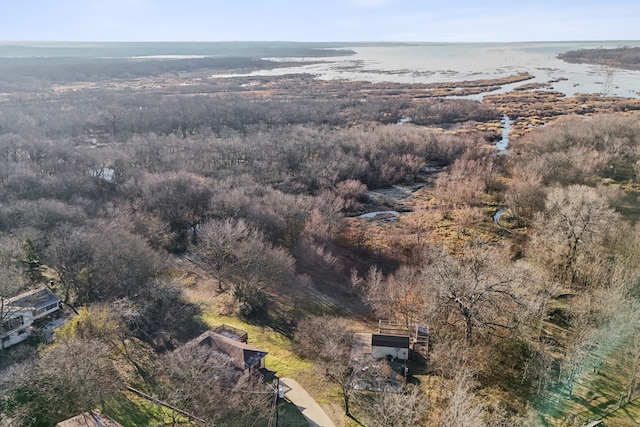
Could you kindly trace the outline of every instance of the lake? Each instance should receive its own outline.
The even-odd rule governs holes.
[[[365,80],[373,82],[426,83],[499,78],[522,72],[529,72],[536,78],[525,83],[551,83],[552,89],[570,96],[576,93],[601,93],[607,74],[602,66],[567,63],[557,58],[558,54],[571,50],[601,48],[613,48],[625,46],[640,47],[640,41],[593,41],[587,42],[470,43],[307,43],[285,42],[209,42],[187,43],[79,43],[53,42],[0,42],[0,58],[115,58],[160,60],[197,58],[217,56],[238,56],[297,62],[301,65],[253,72],[247,75],[279,75],[291,73],[310,73],[321,79]],[[610,76],[611,88],[608,94],[626,97],[637,97],[640,90],[640,72],[618,69]],[[499,92],[509,91],[523,83],[502,86]],[[482,95],[476,95],[469,98],[481,99]],[[225,77],[216,73],[215,77]]]
[[[620,41],[616,42],[566,42],[512,43],[425,43],[377,45],[345,45],[345,48],[355,51],[355,55],[324,58],[322,63],[254,72],[249,75],[279,75],[289,73],[311,73],[322,79],[364,80],[373,82],[424,83],[500,78],[521,72],[529,72],[536,77],[527,83],[553,81],[552,88],[569,96],[579,93],[600,93],[607,75],[603,67],[596,65],[567,63],[557,58],[558,54],[571,50],[601,48],[613,48],[625,46],[640,46],[640,41]],[[612,76],[612,87],[608,94],[625,97],[637,97],[640,90],[640,71],[616,69]],[[503,86],[498,92],[508,92],[523,82]],[[469,97],[479,99],[482,95]],[[318,58],[305,58],[310,60]]]

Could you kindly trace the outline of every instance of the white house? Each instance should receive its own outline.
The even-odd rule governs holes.
[[[0,325],[0,350],[26,340],[31,335],[31,327],[34,321],[45,317],[59,310],[61,300],[47,288],[39,288],[0,302],[0,318],[2,321]]]

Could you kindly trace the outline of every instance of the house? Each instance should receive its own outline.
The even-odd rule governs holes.
[[[379,319],[378,334],[395,335],[408,335],[410,338],[410,346],[411,354],[417,354],[425,358],[428,356],[429,349],[430,333],[428,326],[412,324],[397,323],[387,320]]]
[[[67,420],[59,422],[55,427],[123,427],[122,425],[100,411],[96,409],[76,416]]]
[[[375,333],[371,335],[371,342],[372,356],[375,358],[383,358],[388,357],[401,360],[405,360],[409,359],[410,353],[410,337],[407,335],[397,335],[389,334]]]
[[[26,340],[31,335],[31,327],[34,321],[41,319],[59,310],[61,300],[47,288],[40,288],[19,295],[1,302],[0,313],[0,318],[2,321],[0,325],[0,350]]]
[[[213,331],[207,331],[185,345],[190,346],[198,345],[196,346],[205,347],[211,351],[223,354],[230,359],[230,363],[241,375],[246,375],[257,370],[266,373],[265,362],[264,358],[268,353],[265,351],[249,345],[244,342],[239,341]]]

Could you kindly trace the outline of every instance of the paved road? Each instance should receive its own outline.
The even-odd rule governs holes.
[[[335,425],[320,406],[318,404],[295,380],[288,378],[280,378],[280,387],[285,391],[284,396],[289,399],[292,403],[296,405],[299,410],[307,420],[311,427],[335,427]]]

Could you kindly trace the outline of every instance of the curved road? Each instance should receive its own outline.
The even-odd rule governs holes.
[[[284,396],[293,403],[307,420],[307,421],[311,427],[335,427],[335,425],[320,406],[295,380],[288,378],[280,378],[280,386],[284,391]]]

